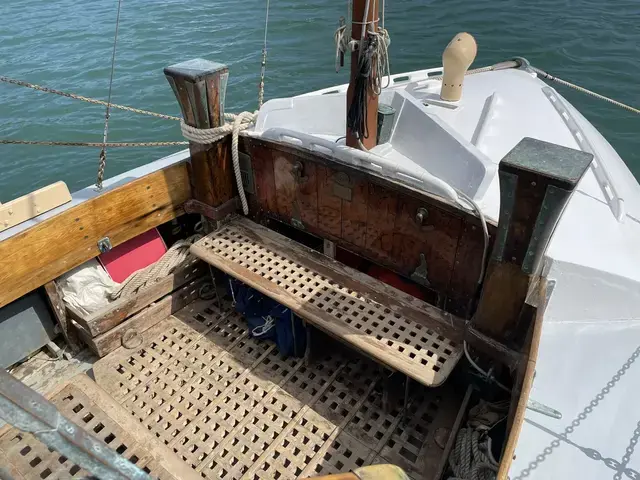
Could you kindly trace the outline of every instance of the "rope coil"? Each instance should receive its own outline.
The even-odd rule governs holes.
[[[177,267],[194,258],[189,252],[190,246],[203,237],[200,235],[193,235],[184,240],[180,240],[173,244],[159,260],[145,268],[139,270],[133,273],[119,285],[117,289],[110,293],[109,297],[113,300],[121,297],[128,298],[136,294],[140,289],[156,282],[164,278],[168,275],[174,272]]]
[[[183,136],[194,143],[203,144],[211,144],[220,140],[230,134],[232,135],[232,159],[238,192],[241,202],[244,215],[248,215],[248,204],[244,190],[240,167],[238,147],[238,138],[240,133],[250,127],[257,120],[257,111],[253,113],[249,112],[243,112],[239,114],[225,114],[225,119],[233,120],[233,123],[226,123],[218,127],[207,129],[201,129],[187,125],[182,119],[181,126]]]

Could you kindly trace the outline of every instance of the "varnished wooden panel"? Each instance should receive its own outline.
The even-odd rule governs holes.
[[[367,216],[369,196],[368,193],[368,182],[360,178],[355,178],[351,180],[352,192],[352,197],[351,201],[343,199],[342,202],[341,222],[342,228],[342,238],[354,245],[364,248],[366,244]]]
[[[397,213],[398,197],[396,193],[383,187],[369,183],[368,188],[368,195],[369,201],[367,213],[366,247],[378,256],[388,259],[392,253],[393,243],[393,235]]]
[[[261,211],[288,223],[294,218],[300,219],[309,233],[332,240],[339,246],[409,277],[418,268],[421,252],[425,255],[429,280],[433,289],[453,300],[460,315],[466,316],[475,293],[483,249],[483,238],[478,219],[426,195],[422,196],[400,186],[381,184],[361,172],[338,166],[308,152],[295,152],[292,147],[268,146],[258,142],[254,156],[254,167]],[[429,213],[422,226],[416,224],[415,216],[419,207],[425,207]],[[302,164],[302,172],[299,179],[293,168],[297,161]],[[272,172],[267,171],[271,156],[275,160]],[[489,225],[490,233],[496,228]]]
[[[273,158],[275,187],[277,211],[281,216],[290,221],[294,213],[294,204],[296,200],[296,184],[291,162],[282,154],[274,153]]]
[[[333,194],[333,171],[324,166],[318,165],[317,170],[318,200],[318,228],[335,237],[340,238],[342,229],[341,220],[341,199]]]
[[[277,211],[275,180],[274,177],[274,167],[271,149],[258,145],[251,147],[252,167],[254,175],[254,183],[256,190],[257,203],[262,210],[274,212]]]
[[[452,275],[449,287],[450,296],[459,296],[464,292],[470,299],[477,289],[482,260],[483,250],[483,233],[480,225],[465,220],[461,233],[455,258]],[[491,228],[490,233],[495,229]]]
[[[297,203],[293,206],[298,208],[297,216],[306,226],[317,227],[318,223],[318,202],[317,179],[317,168],[315,164],[311,162],[304,162],[301,174],[297,181],[296,199]]]
[[[392,254],[393,260],[405,271],[413,271],[420,265],[420,255],[424,254],[427,266],[427,276],[431,287],[441,291],[447,290],[453,268],[458,240],[460,234],[462,222],[460,218],[411,197],[404,196],[399,199],[398,213],[395,223]],[[427,211],[427,215],[421,224],[416,221],[416,214],[421,207]]]
[[[183,203],[191,197],[191,192],[186,165],[182,162],[111,190],[46,220],[0,243],[0,308],[99,254],[97,243],[101,238],[108,236],[113,246],[121,243],[184,213],[182,207]]]

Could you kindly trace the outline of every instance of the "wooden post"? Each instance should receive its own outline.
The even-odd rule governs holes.
[[[368,133],[368,138],[363,138],[362,143],[366,149],[370,149],[376,146],[378,98],[370,88],[368,88],[367,95],[367,115],[366,122]],[[362,28],[366,28],[366,25],[361,25],[365,11],[367,0],[354,0],[352,12],[352,39],[359,42],[361,38]],[[355,80],[359,71],[358,59],[359,55],[359,50],[354,50],[351,55],[351,68],[350,81],[347,93],[347,112],[349,109],[354,93]],[[369,9],[367,17],[367,22],[372,22],[376,32],[378,31],[379,15],[378,0],[369,0]],[[347,127],[347,133],[346,144],[351,147],[360,149],[360,147],[357,139]]]
[[[571,194],[593,159],[591,154],[530,138],[524,138],[503,158],[499,166],[500,192],[500,218],[492,255],[488,266],[479,304],[473,321],[479,330],[499,340],[504,340],[509,333],[514,332],[531,283],[540,273],[543,256],[554,228]]]
[[[55,280],[44,285],[45,294],[57,321],[60,326],[63,335],[71,353],[77,353],[80,349],[79,340],[76,332],[71,325],[71,320],[67,317],[65,304],[62,299],[62,296]]]
[[[172,88],[180,105],[184,120],[188,125],[198,128],[213,128],[224,124],[224,102],[229,69],[222,64],[201,59],[195,59],[173,65],[164,69],[164,73]],[[196,200],[210,206],[219,206],[232,198],[234,193],[233,172],[230,151],[230,140],[226,138],[212,145],[203,145],[190,142],[191,159],[189,172],[193,195]]]

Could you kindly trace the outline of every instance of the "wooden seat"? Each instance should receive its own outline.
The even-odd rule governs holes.
[[[311,324],[358,349],[374,359],[430,387],[442,385],[462,355],[462,346],[458,337],[455,342],[445,336],[451,329],[454,320],[451,315],[362,273],[301,245],[245,218],[238,218],[202,239],[191,247],[191,252],[196,256],[286,306]]]

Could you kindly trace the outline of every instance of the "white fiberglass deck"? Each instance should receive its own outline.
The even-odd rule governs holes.
[[[421,113],[451,134],[451,138],[473,154],[491,176],[488,187],[464,189],[464,179],[469,177],[469,171],[455,171],[465,163],[459,161],[452,170],[449,155],[432,155],[440,146],[423,130],[408,132],[411,142],[423,141],[413,158],[397,145],[382,145],[373,149],[389,163],[376,171],[376,158],[337,147],[345,130],[346,84],[286,100],[291,108],[272,114],[265,103],[254,134],[269,137],[322,151],[328,149],[336,159],[421,189],[420,183],[397,174],[411,168],[424,189],[451,199],[452,193],[442,181],[472,195],[487,217],[497,222],[499,211],[499,184],[495,166],[525,136],[592,153],[596,157],[566,207],[547,248],[542,274],[555,283],[546,312],[532,397],[562,412],[563,420],[556,420],[528,410],[509,478],[545,478],[618,479],[640,477],[640,453],[633,450],[639,438],[640,403],[636,401],[640,376],[636,360],[640,351],[640,186],[616,151],[588,121],[555,90],[527,71],[511,69],[466,76],[461,102],[449,106],[437,101],[441,81],[428,78],[441,73],[441,68],[393,75],[390,91],[382,94],[381,101],[400,91],[421,103]],[[304,116],[292,116],[298,100],[314,107],[314,123],[306,125]],[[278,107],[288,106],[281,99]]]

